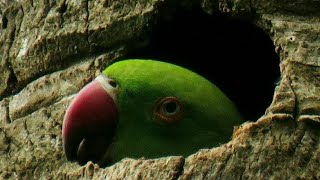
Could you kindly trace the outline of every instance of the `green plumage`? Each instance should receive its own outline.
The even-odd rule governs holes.
[[[119,115],[118,125],[110,153],[115,162],[125,157],[140,158],[138,157],[155,158],[170,155],[182,155],[186,156],[191,154],[202,148],[210,148],[226,142],[231,138],[233,127],[241,124],[243,120],[233,103],[213,84],[201,76],[187,69],[171,64],[163,62],[151,60],[125,60],[112,64],[102,72],[119,84],[119,90],[116,103],[118,107]],[[166,97],[176,97],[182,105],[183,111],[181,119],[173,123],[166,123],[155,118],[154,110],[157,103],[160,99]]]

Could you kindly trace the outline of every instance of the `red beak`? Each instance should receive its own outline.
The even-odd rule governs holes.
[[[85,163],[90,160],[94,162],[101,160],[111,143],[115,133],[117,122],[117,117],[118,115],[116,105],[111,95],[109,94],[100,81],[94,80],[83,88],[75,97],[68,108],[65,115],[62,130],[63,146],[67,159],[72,161],[76,160],[81,163]]]

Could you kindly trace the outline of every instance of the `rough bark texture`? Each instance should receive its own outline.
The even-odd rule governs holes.
[[[215,11],[226,12],[234,16],[251,16],[255,24],[265,30],[273,41],[280,58],[281,81],[275,90],[273,101],[265,114],[256,122],[246,123],[235,129],[232,140],[228,143],[216,148],[201,151],[188,157],[166,157],[158,159],[125,159],[111,167],[101,168],[89,162],[84,166],[68,162],[63,154],[61,142],[61,126],[65,110],[75,93],[115,59],[122,56],[132,48],[143,45],[147,39],[151,21],[155,21],[158,14],[158,8],[164,5],[166,1],[157,0],[119,1],[98,0],[92,1],[62,0],[58,1],[44,0],[27,0],[17,1],[1,0],[0,5],[0,177],[4,179],[14,179],[18,178],[71,179],[87,178],[93,179],[240,179],[273,178],[278,179],[320,179],[320,145],[319,124],[320,94],[320,38],[320,2],[312,0],[274,1],[223,0],[219,1],[209,0],[198,1],[208,13]]]

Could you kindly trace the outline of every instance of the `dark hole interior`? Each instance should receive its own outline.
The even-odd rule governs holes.
[[[8,19],[5,17],[3,17],[2,20],[2,29],[6,29],[8,24]]]
[[[279,58],[275,52],[274,46],[269,36],[263,32],[263,30],[244,20],[234,19],[220,13],[209,15],[199,8],[187,9],[177,9],[167,16],[161,16],[153,28],[150,41],[147,46],[131,51],[125,58],[137,58],[162,60],[180,65],[196,72],[213,82],[226,93],[229,98],[234,101],[239,110],[246,119],[250,121],[255,121],[264,114],[266,109],[272,101],[275,85],[280,76],[279,67]]]

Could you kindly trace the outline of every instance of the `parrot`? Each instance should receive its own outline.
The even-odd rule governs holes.
[[[227,142],[231,139],[234,128],[244,122],[242,115],[232,101],[215,85],[210,81],[193,71],[170,62],[152,59],[124,59],[112,63],[77,93],[70,103],[63,118],[62,131],[62,143],[64,152],[68,161],[76,161],[81,164],[91,161],[100,164],[113,164],[125,158],[158,158],[168,156],[188,156],[201,149],[212,148]]]

